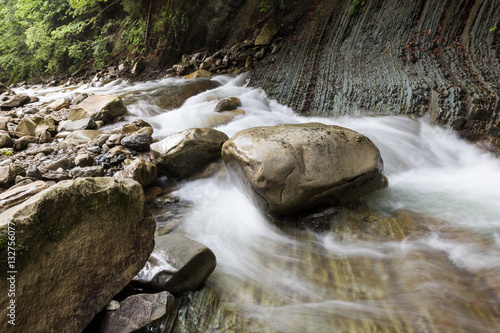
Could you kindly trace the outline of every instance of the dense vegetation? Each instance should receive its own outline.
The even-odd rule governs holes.
[[[180,10],[171,8],[170,1],[99,0],[0,0],[0,81],[12,83],[28,77],[39,77],[69,73],[83,69],[105,67],[126,57],[130,58],[151,50],[161,44],[165,29],[174,29],[178,31],[185,29],[188,21]]]

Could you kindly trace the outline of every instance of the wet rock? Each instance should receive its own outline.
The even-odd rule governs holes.
[[[179,234],[172,233],[155,238],[154,250],[146,265],[133,280],[153,290],[162,291],[168,291],[174,294],[178,294],[187,291],[192,291],[200,288],[216,267],[216,258],[212,251],[205,246],[191,239]]]
[[[91,166],[87,167],[76,167],[71,170],[71,174],[74,178],[87,177],[100,177],[104,176],[104,168],[101,166]]]
[[[23,202],[29,198],[47,188],[49,187],[45,182],[41,181],[37,181],[28,184],[13,188],[12,188],[7,191],[0,194],[0,213],[2,213],[6,210],[14,206]]]
[[[235,97],[230,97],[228,98],[224,98],[219,101],[214,109],[214,112],[218,112],[227,111],[233,110],[240,106],[241,106],[241,102],[239,98]]]
[[[0,187],[7,188],[14,184],[16,176],[19,175],[25,175],[25,171],[23,167],[17,164],[11,163],[9,165],[1,166],[0,169]]]
[[[222,151],[223,159],[233,178],[254,200],[266,213],[275,215],[292,213],[324,205],[337,205],[356,200],[360,197],[386,186],[387,181],[383,175],[383,165],[379,150],[368,138],[350,129],[316,123],[284,125],[251,128],[239,132],[224,144]]]
[[[255,41],[255,45],[257,46],[268,45],[277,33],[279,30],[279,26],[276,24],[266,24],[263,28],[259,35],[257,37]]]
[[[0,148],[8,148],[13,146],[13,142],[12,139],[9,134],[5,133],[0,133]]]
[[[158,171],[156,165],[141,158],[138,158],[133,161],[122,170],[114,174],[114,178],[129,178],[137,181],[144,187],[152,183],[156,179],[158,175]]]
[[[98,312],[108,304],[112,297],[122,290],[144,265],[153,248],[155,224],[145,209],[143,190],[137,182],[130,180],[118,180],[111,178],[88,178],[61,182],[23,202],[0,215],[0,249],[2,265],[6,265],[7,225],[16,225],[16,292],[24,297],[16,297],[16,332],[81,332]],[[0,272],[0,289],[8,290],[7,270]],[[7,321],[2,321],[0,328],[3,332],[9,330]],[[8,304],[7,292],[0,296],[0,302]],[[7,307],[2,307],[1,315],[6,317]]]
[[[138,133],[140,134],[133,134],[125,137],[121,140],[121,144],[127,148],[132,149],[138,151],[144,151],[149,150],[150,145],[153,141],[153,140],[150,134],[142,133]]]
[[[20,122],[15,131],[22,134],[31,136],[35,136],[36,124],[34,121],[29,118],[25,117],[20,121]]]
[[[195,128],[173,134],[160,141],[150,145],[150,149],[153,162],[156,164],[160,172],[168,177],[179,178],[185,178],[192,175],[201,169],[207,164],[215,159],[220,157],[220,150],[222,145],[228,138],[225,133],[209,128]]]
[[[104,333],[115,333],[132,332],[140,329],[148,325],[171,311],[174,305],[175,299],[173,295],[166,291],[154,294],[139,294],[128,297],[120,303],[120,307],[113,311],[106,311],[101,322],[101,326],[99,332]]]
[[[85,118],[89,118],[94,121],[101,120],[105,122],[111,121],[115,117],[124,115],[127,111],[127,110],[121,98],[116,95],[95,95],[87,97],[87,98],[70,110],[68,119],[72,120],[76,120]]]
[[[94,159],[92,155],[87,153],[79,153],[75,158],[75,165],[78,166],[82,167],[91,166],[94,164]]]

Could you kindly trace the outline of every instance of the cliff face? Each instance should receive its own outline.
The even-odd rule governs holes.
[[[496,147],[500,147],[500,47],[498,30],[490,31],[500,21],[500,2],[496,0],[403,0],[366,0],[364,5],[352,13],[350,1],[325,1],[305,6],[302,15],[297,15],[281,26],[281,35],[289,34],[282,42],[280,52],[269,56],[256,67],[251,77],[251,85],[264,88],[269,95],[298,112],[310,115],[332,115],[370,113],[383,114],[428,114],[434,122],[449,126],[461,132],[467,139],[475,141],[485,139]]]

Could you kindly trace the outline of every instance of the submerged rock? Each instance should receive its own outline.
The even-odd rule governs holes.
[[[205,246],[191,239],[179,234],[172,233],[166,235],[160,236],[155,239],[155,248],[145,267],[141,271],[133,280],[153,290],[162,291],[166,290],[174,294],[178,294],[187,291],[192,291],[198,289],[207,279],[216,267],[216,259],[214,253]]]
[[[115,333],[132,332],[140,329],[148,325],[154,321],[160,318],[170,311],[173,307],[175,299],[173,295],[166,291],[154,294],[141,294],[129,296],[121,302],[119,308],[112,311],[105,311],[99,332],[104,333]]]
[[[322,205],[336,205],[355,200],[385,186],[387,181],[383,175],[383,163],[378,149],[367,137],[352,130],[333,125],[329,126],[318,123],[283,125],[251,128],[239,132],[225,143],[222,150],[222,156],[235,181],[248,193],[264,211],[270,214],[284,214],[296,212]]]
[[[20,332],[81,332],[96,314],[109,303],[113,296],[123,289],[144,265],[153,248],[155,224],[145,209],[144,195],[141,186],[133,180],[116,180],[112,178],[86,178],[61,182],[41,192],[24,202],[0,214],[0,260],[3,267],[7,267],[7,246],[11,228],[15,229],[16,272],[16,329]],[[0,272],[0,290],[9,290],[7,269]],[[1,304],[9,304],[6,291],[0,297]],[[7,320],[3,320],[0,329],[5,332],[9,331]],[[5,319],[8,310],[6,306],[0,309],[0,315]]]
[[[215,159],[220,157],[220,152],[222,145],[228,138],[225,133],[209,128],[195,128],[186,130],[173,134],[158,142],[154,143],[150,145],[152,159],[161,173],[169,177],[176,178],[186,178],[201,170],[206,165]]]

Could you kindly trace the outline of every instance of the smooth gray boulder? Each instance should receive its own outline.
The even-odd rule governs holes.
[[[15,263],[10,268],[14,273],[8,273],[6,269],[0,270],[0,289],[7,292],[11,283],[6,279],[14,274],[16,291],[15,304],[15,332],[82,332],[95,315],[109,303],[111,299],[127,285],[145,264],[154,246],[155,222],[146,209],[142,186],[133,180],[118,180],[111,178],[84,178],[75,180],[63,181],[41,192],[0,214],[0,264],[6,268],[9,260],[8,251],[15,251]],[[0,304],[9,304],[12,298],[5,292],[0,294]],[[7,332],[12,328],[5,319],[0,324],[0,331]],[[9,319],[7,306],[1,306],[0,317]]]
[[[186,291],[194,291],[201,287],[216,267],[216,258],[213,252],[205,246],[189,238],[177,233],[172,233],[155,238],[155,247],[152,254],[144,268],[141,271],[133,280],[155,291],[168,291],[174,294],[179,294]]]
[[[93,121],[101,120],[107,122],[115,117],[124,115],[127,111],[127,109],[120,97],[116,95],[94,95],[88,97],[69,111],[68,120],[74,121],[86,118],[89,118]]]
[[[387,180],[383,174],[383,164],[379,150],[367,137],[352,130],[336,126],[316,123],[258,127],[240,131],[223,145],[222,154],[224,161],[234,180],[266,213],[274,215],[293,213],[324,205],[337,205],[355,200],[387,185]]]
[[[173,295],[166,291],[154,294],[139,294],[130,296],[121,302],[118,309],[110,311],[105,311],[101,323],[99,333],[120,333],[133,332],[146,326],[165,315],[173,308],[175,299]]]
[[[199,171],[210,162],[220,157],[220,153],[222,145],[228,138],[225,133],[209,128],[192,128],[171,135],[160,141],[150,145],[150,149],[152,160],[157,166],[161,174],[174,178],[186,178],[194,174]]]

